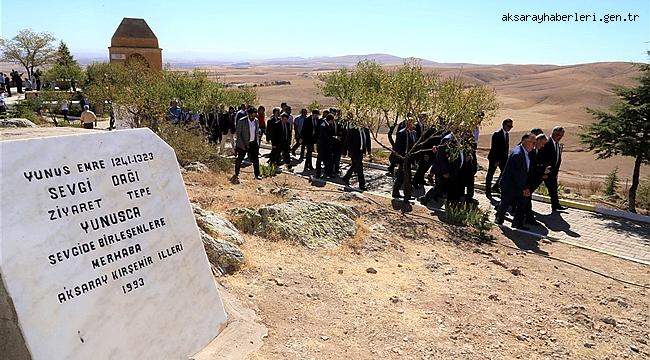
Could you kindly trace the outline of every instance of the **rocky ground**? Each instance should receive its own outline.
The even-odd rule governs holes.
[[[608,256],[558,243],[547,243],[505,234],[498,228],[491,230],[492,240],[485,243],[469,229],[445,224],[438,216],[419,206],[406,215],[395,211],[389,198],[343,192],[335,186],[312,187],[307,180],[284,174],[257,182],[246,172],[240,185],[229,184],[228,175],[189,170],[184,175],[190,199],[203,209],[230,220],[242,231],[241,258],[238,253],[229,258],[231,266],[214,273],[229,272],[217,280],[243,304],[255,310],[260,320],[268,329],[268,336],[260,350],[250,355],[250,359],[452,359],[641,359],[650,357],[650,302],[647,288],[625,284],[597,274],[593,270],[635,283],[648,285],[650,268]],[[329,227],[326,217],[338,216]],[[288,223],[288,227],[277,227],[277,221]],[[544,253],[568,262],[550,259]],[[314,237],[328,240],[314,243]],[[232,245],[240,240],[226,239]]]

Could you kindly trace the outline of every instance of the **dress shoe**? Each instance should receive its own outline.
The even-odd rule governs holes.
[[[365,186],[361,186],[359,187],[360,191],[366,191],[369,189]]]
[[[421,205],[426,206],[427,206],[427,202],[426,201],[425,196],[421,196],[417,198],[418,201]]]
[[[567,210],[567,208],[563,206],[559,205],[560,206],[553,207],[552,210],[554,212],[560,211]]]
[[[351,186],[349,180],[350,179],[343,179],[343,182],[345,186],[349,187]]]
[[[496,218],[495,221],[495,223],[499,225],[503,225],[504,221],[504,219],[502,218]]]
[[[259,176],[255,176],[255,179],[258,180],[262,180],[262,177],[258,175]]]
[[[398,192],[393,192],[392,195],[393,198],[400,198],[403,196]]]

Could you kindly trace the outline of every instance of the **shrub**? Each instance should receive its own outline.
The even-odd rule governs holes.
[[[618,187],[619,189],[618,181],[619,183],[618,171],[618,167],[615,168],[615,169],[610,172],[607,176],[604,181],[604,191],[605,195],[610,196],[612,196],[616,194]]]
[[[650,211],[650,175],[640,181],[637,191],[636,197],[637,205],[638,206],[646,210]]]
[[[260,164],[260,173],[261,177],[271,177],[276,175],[277,173],[277,168],[274,164],[266,165]]]
[[[186,125],[174,125],[164,121],[159,124],[157,133],[163,140],[175,150],[177,159],[180,165],[184,166],[197,161],[203,163],[213,170],[218,171],[223,171],[231,168],[231,161],[218,155],[216,146],[208,142],[206,136],[200,128],[192,128]]]
[[[17,118],[25,118],[31,121],[36,122],[41,109],[42,103],[41,99],[35,98],[30,98],[30,99],[15,101],[14,107],[13,116]]]
[[[548,196],[549,196],[548,190],[543,182],[537,189],[535,192],[539,195]],[[560,183],[558,185],[558,197],[560,197],[561,198],[565,188],[564,184]]]
[[[479,231],[479,237],[486,237],[486,232],[490,230],[493,225],[489,218],[489,212],[485,211],[478,207],[466,204],[460,204],[456,205],[451,205],[446,208],[446,213],[447,221],[453,224],[465,226],[469,226]]]

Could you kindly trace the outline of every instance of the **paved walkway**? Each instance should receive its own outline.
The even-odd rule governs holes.
[[[530,232],[546,237],[553,241],[557,241],[607,254],[647,265],[650,265],[650,224],[612,217],[586,211],[571,209],[557,213],[552,213],[549,204],[533,201],[533,208],[543,226],[530,226]],[[383,170],[364,168],[367,186],[370,192],[385,196],[391,196],[392,178]],[[475,198],[479,199],[480,207],[491,212],[491,218],[494,219],[494,204],[482,193],[477,191]],[[294,172],[303,175],[313,175],[313,171],[303,172],[303,162],[294,166]],[[431,187],[427,186],[423,189],[415,190],[413,196],[420,196]],[[325,179],[329,182],[342,184],[342,179]],[[441,204],[430,204],[428,208],[435,209]],[[347,163],[342,165],[343,175],[348,167]],[[356,177],[352,177],[352,185],[355,186]],[[267,154],[268,150],[262,149],[261,154]],[[266,164],[266,158],[261,158],[261,163]],[[413,204],[420,205],[416,200]]]

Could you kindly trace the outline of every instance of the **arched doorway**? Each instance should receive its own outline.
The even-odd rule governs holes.
[[[126,61],[127,64],[134,63],[139,63],[143,64],[147,67],[149,68],[150,67],[149,63],[146,58],[142,55],[138,53],[134,53],[130,55],[129,55]]]

